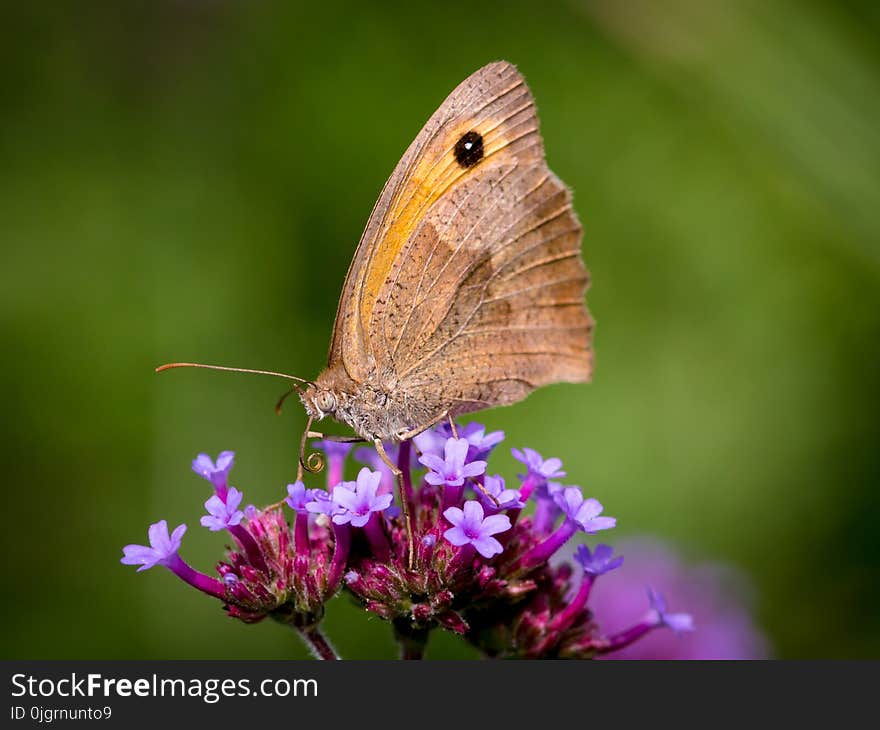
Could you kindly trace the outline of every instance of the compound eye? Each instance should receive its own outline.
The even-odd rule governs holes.
[[[333,412],[336,408],[336,399],[333,393],[329,391],[320,391],[315,397],[315,405],[323,412]]]

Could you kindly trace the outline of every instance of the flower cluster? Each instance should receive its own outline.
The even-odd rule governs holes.
[[[285,499],[264,509],[241,507],[243,493],[227,483],[235,455],[223,451],[215,461],[200,453],[192,468],[213,486],[200,523],[211,531],[227,531],[233,544],[212,575],[195,570],[179,556],[185,524],[170,532],[165,519],[148,528],[150,546],[126,545],[122,562],[146,569],[160,564],[194,587],[221,600],[229,615],[250,623],[269,617],[296,628],[319,658],[333,658],[336,654],[318,629],[327,600],[343,589],[366,610],[390,621],[405,658],[420,658],[430,631],[440,627],[459,634],[489,657],[588,658],[621,650],[658,627],[678,632],[692,631],[690,615],[669,612],[662,596],[650,588],[644,615],[632,625],[607,635],[588,604],[594,582],[624,563],[607,544],[578,544],[569,561],[559,561],[560,550],[576,536],[608,531],[617,523],[596,499],[584,496],[581,487],[559,483],[566,475],[558,458],[545,459],[533,449],[511,450],[525,470],[515,485],[487,472],[489,456],[505,436],[473,422],[455,432],[449,423],[430,430],[411,441],[385,447],[402,474],[398,490],[393,473],[373,450],[331,441],[314,443],[327,457],[327,488],[308,488],[301,480],[288,485]],[[364,464],[353,481],[344,480],[348,457]]]

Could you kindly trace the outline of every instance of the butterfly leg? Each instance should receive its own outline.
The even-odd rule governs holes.
[[[414,560],[414,541],[411,518],[409,501],[405,484],[403,471],[390,458],[385,450],[381,439],[375,439],[374,445],[378,454],[382,460],[395,476],[398,484],[398,492],[404,517],[408,543],[408,567],[412,571]]]
[[[322,434],[322,433],[314,431],[307,431],[307,438],[316,438],[339,443],[364,443],[368,440],[359,436],[331,435]]]
[[[451,430],[451,432],[454,438],[457,439],[459,438],[457,428],[455,423],[451,415],[447,413],[448,420]]]
[[[396,434],[396,439],[401,442],[410,440],[411,439],[427,430],[449,416],[448,411],[444,411],[426,424],[417,427],[408,431],[403,432]]]

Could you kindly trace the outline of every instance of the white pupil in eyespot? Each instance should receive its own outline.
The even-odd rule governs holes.
[[[469,150],[473,147],[473,143],[469,141],[464,144],[464,146],[465,150]]]

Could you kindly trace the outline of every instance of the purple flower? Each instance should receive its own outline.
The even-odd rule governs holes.
[[[493,476],[485,476],[483,483],[483,487],[490,497],[488,497],[479,489],[476,490],[477,495],[484,507],[493,512],[500,510],[513,509],[522,509],[526,505],[520,498],[520,493],[518,490],[506,489],[504,479],[499,475]]]
[[[567,519],[573,522],[587,533],[594,533],[598,531],[613,528],[616,524],[616,519],[611,517],[599,517],[603,510],[601,503],[592,498],[584,499],[580,487],[567,487],[554,495],[554,500]]]
[[[306,489],[302,481],[298,481],[287,485],[288,496],[285,501],[291,509],[299,513],[308,512],[306,504],[314,500],[313,490]]]
[[[598,581],[590,600],[592,611],[606,634],[612,635],[623,630],[644,617],[645,585],[657,586],[674,605],[686,606],[694,618],[697,630],[677,636],[670,631],[653,631],[625,649],[606,655],[607,659],[703,659],[760,659],[768,657],[771,652],[768,642],[753,618],[753,587],[744,575],[724,563],[689,563],[669,545],[654,539],[643,538],[629,541],[617,547],[626,554],[626,567],[603,576],[603,581]]]
[[[395,479],[393,473],[379,456],[378,453],[374,447],[361,447],[356,449],[353,455],[354,460],[382,474],[379,493],[393,492]],[[392,462],[397,463],[397,445],[385,444],[385,450]]]
[[[667,609],[667,604],[664,596],[653,589],[648,587],[648,596],[651,607],[649,614],[648,620],[657,626],[665,626],[671,629],[675,633],[689,632],[694,630],[693,617],[687,613],[669,613]]]
[[[329,493],[321,489],[311,490],[311,501],[306,502],[305,505],[307,512],[317,514],[323,514],[331,517],[337,514],[341,511],[341,507],[337,504]],[[346,489],[344,482],[339,485],[335,488]]]
[[[161,520],[149,526],[148,535],[150,543],[150,547],[134,544],[126,545],[123,549],[124,555],[120,562],[127,565],[139,565],[138,572],[151,568],[158,564],[166,565],[176,556],[187,528],[185,524],[178,525],[169,536],[167,521]]]
[[[377,495],[378,490],[382,476],[380,472],[372,471],[365,467],[359,473],[356,482],[347,482],[334,488],[332,499],[341,509],[332,518],[334,523],[340,525],[349,523],[355,527],[364,527],[369,520],[372,512],[381,512],[390,506],[393,499],[392,494]]]
[[[469,444],[468,461],[484,460],[490,453],[505,437],[504,431],[495,431],[487,434],[485,426],[476,422],[472,422],[457,429],[459,438],[467,440]],[[433,454],[437,456],[443,454],[446,441],[453,436],[452,429],[449,423],[444,423],[418,435],[413,439],[421,454]]]
[[[445,445],[451,433],[444,430],[440,427],[435,427],[422,432],[413,438],[413,442],[421,455],[430,454],[440,457],[443,454]]]
[[[556,494],[563,492],[565,486],[559,482],[548,482],[542,485],[536,490],[537,492],[536,497],[545,498],[552,502]]]
[[[210,497],[205,503],[205,507],[210,514],[202,516],[200,521],[201,525],[208,528],[212,531],[217,531],[239,525],[244,517],[244,513],[237,508],[242,500],[242,493],[234,487],[230,487],[227,493],[225,501],[215,494]]]
[[[467,440],[470,446],[469,451],[469,458],[473,460],[481,459],[485,459],[490,453],[500,442],[504,440],[505,436],[504,431],[495,431],[487,434],[484,425],[474,422],[468,424],[459,430],[459,437]],[[451,428],[446,424],[449,429],[451,434]]]
[[[503,548],[499,541],[490,536],[511,529],[511,523],[508,517],[500,514],[484,517],[484,511],[480,503],[474,500],[470,500],[464,503],[464,508],[451,507],[444,511],[444,517],[454,526],[444,532],[444,536],[447,541],[456,546],[471,545],[485,558],[490,558],[502,552]]]
[[[554,495],[555,504],[562,511],[566,518],[555,531],[542,541],[527,551],[522,557],[520,562],[522,567],[532,568],[546,561],[570,539],[579,529],[591,534],[600,530],[609,529],[616,525],[616,518],[599,516],[603,510],[603,506],[595,499],[584,499],[579,487],[567,487]],[[548,500],[542,500],[537,506],[542,507]],[[541,516],[536,512],[536,521]],[[544,532],[543,527],[540,532]]]
[[[354,460],[376,471],[381,471],[383,466],[387,471],[387,467],[379,456],[375,448],[371,447],[360,447],[355,450],[353,456]],[[388,447],[386,447],[386,454],[388,451]]]
[[[602,575],[620,566],[623,562],[622,556],[612,558],[613,552],[613,547],[603,544],[598,544],[592,553],[587,545],[582,544],[577,547],[574,558],[582,567],[585,573],[590,576],[595,577]]]
[[[521,451],[515,448],[511,450],[513,457],[527,466],[528,470],[528,475],[534,478],[537,483],[543,483],[550,479],[558,479],[566,476],[566,472],[561,471],[562,461],[556,457],[544,460],[540,453],[530,448],[525,448]]]
[[[435,486],[444,485],[452,487],[457,487],[463,485],[465,478],[477,476],[484,473],[487,465],[485,461],[474,461],[470,463],[466,463],[469,445],[467,439],[460,439],[448,438],[445,445],[445,459],[433,454],[425,454],[418,460],[430,470],[425,476],[425,481]]]
[[[234,452],[230,451],[223,451],[218,455],[216,463],[206,454],[200,453],[192,463],[192,468],[195,473],[211,482],[222,498],[227,487],[228,474],[234,463]]]

